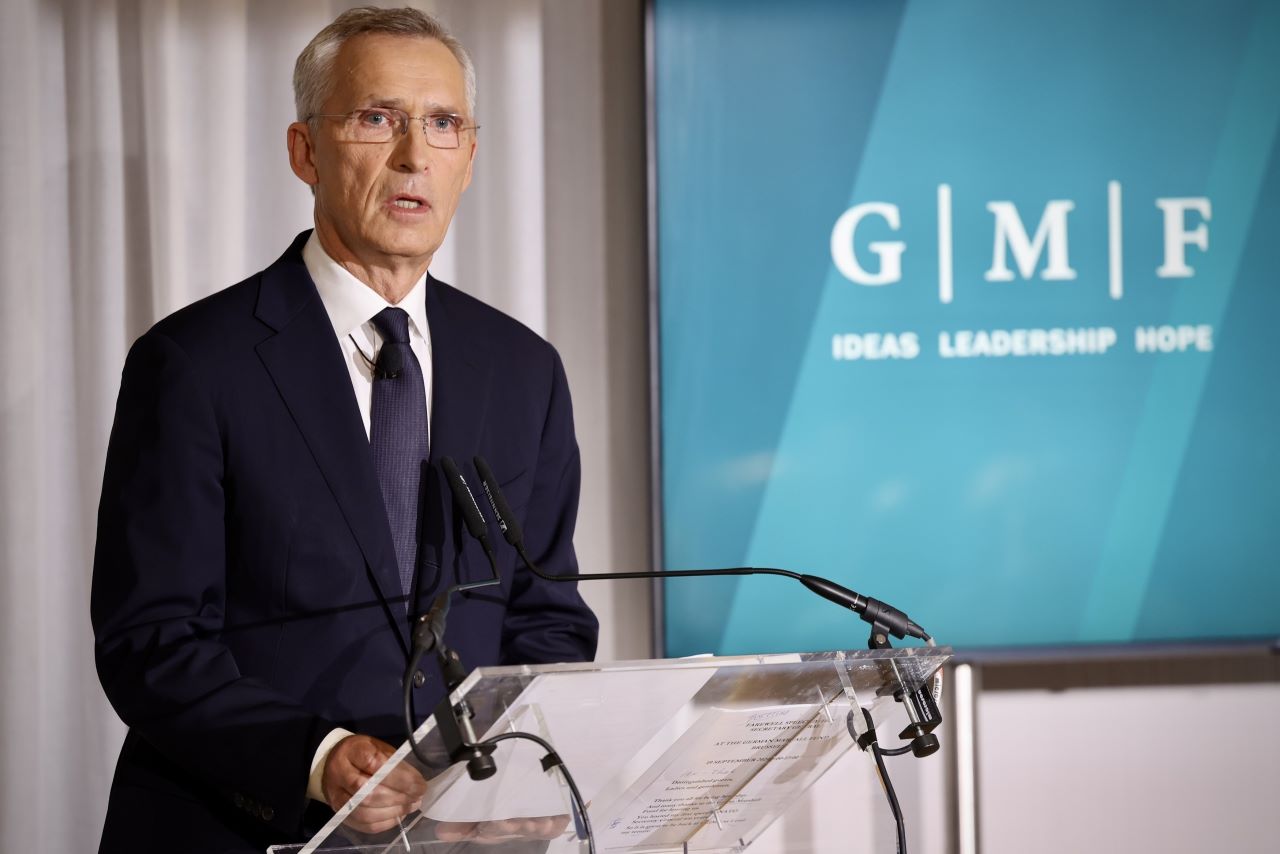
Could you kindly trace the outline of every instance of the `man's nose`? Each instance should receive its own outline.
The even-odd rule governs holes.
[[[424,120],[420,118],[410,118],[406,131],[397,138],[393,154],[393,167],[398,171],[414,173],[424,171],[428,168],[431,150],[426,140]]]

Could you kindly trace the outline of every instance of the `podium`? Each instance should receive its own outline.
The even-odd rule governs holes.
[[[737,852],[745,849],[856,744],[854,738],[866,730],[862,708],[894,732],[908,720],[895,696],[924,689],[950,655],[950,648],[922,647],[883,650],[481,668],[471,673],[447,701],[460,715],[443,705],[415,734],[427,764],[414,755],[407,741],[321,831],[305,845],[273,846],[269,854],[336,852],[503,854],[586,852],[588,847],[564,777],[555,766],[544,771],[544,748],[515,738],[499,742],[490,756],[497,769],[488,779],[472,780],[465,762],[449,762],[459,742],[459,718],[483,739],[515,731],[535,734],[553,747],[573,777],[585,802],[597,852]],[[420,809],[391,830],[375,835],[362,833],[347,823],[352,812],[399,763],[412,763],[431,782]]]

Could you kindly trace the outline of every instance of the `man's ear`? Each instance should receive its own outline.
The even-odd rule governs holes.
[[[473,168],[478,144],[478,140],[473,140],[471,144],[467,168],[462,187],[463,191],[468,187],[471,181]]]
[[[290,164],[293,172],[305,183],[314,188],[318,182],[318,173],[315,165],[314,148],[309,125],[304,122],[295,122],[289,125],[287,132],[287,142]]]

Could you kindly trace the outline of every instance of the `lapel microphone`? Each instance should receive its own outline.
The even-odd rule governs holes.
[[[383,344],[378,353],[377,362],[373,365],[374,379],[394,379],[400,376],[403,366],[403,358],[399,348],[394,346],[387,346],[388,342]]]
[[[394,379],[399,377],[403,369],[403,356],[399,349],[393,346],[387,346],[389,342],[385,342],[378,352],[376,360],[367,355],[352,335],[348,335],[352,344],[372,374],[373,379]]]

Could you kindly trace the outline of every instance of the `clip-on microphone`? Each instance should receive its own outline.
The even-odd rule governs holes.
[[[375,379],[394,379],[400,376],[403,369],[403,357],[398,347],[391,347],[384,343],[378,353],[376,362],[372,366]]]

